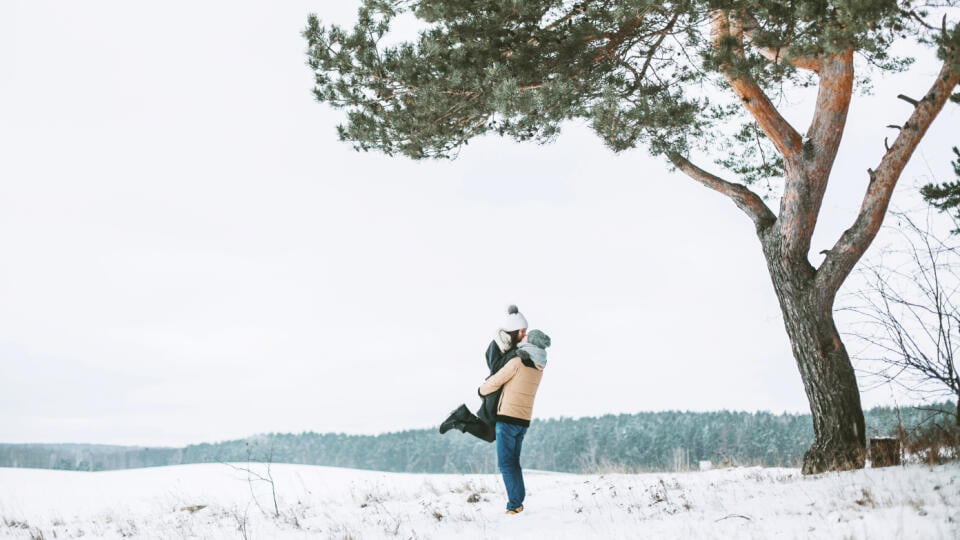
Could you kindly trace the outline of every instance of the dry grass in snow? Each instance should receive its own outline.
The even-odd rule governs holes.
[[[243,465],[206,464],[97,473],[0,468],[0,538],[167,538],[472,539],[763,538],[960,539],[960,465],[894,467],[803,477],[794,469],[744,468],[673,474],[572,475],[527,471],[527,511],[517,516],[504,516],[505,497],[499,475],[411,475],[296,465]],[[276,503],[268,480],[274,480]]]

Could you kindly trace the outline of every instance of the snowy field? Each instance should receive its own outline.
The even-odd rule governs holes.
[[[269,482],[222,463],[93,473],[0,468],[0,538],[203,538],[438,539],[729,538],[858,538],[960,539],[960,465],[896,467],[802,477],[796,469],[741,468],[673,474],[572,475],[527,471],[527,511],[517,516],[504,515],[504,492],[498,475],[419,475],[386,473],[297,465],[273,465],[270,471],[276,490],[276,507]],[[253,464],[252,471],[267,478],[266,466]]]

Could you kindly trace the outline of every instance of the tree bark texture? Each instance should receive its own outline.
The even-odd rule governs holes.
[[[782,242],[776,227],[760,235],[769,271],[782,312],[793,355],[799,370],[811,411],[815,440],[803,457],[802,474],[814,474],[834,470],[863,468],[866,452],[865,427],[858,385],[852,364],[834,322],[831,299],[824,298],[814,285],[815,269],[804,259],[797,260],[784,256]]]

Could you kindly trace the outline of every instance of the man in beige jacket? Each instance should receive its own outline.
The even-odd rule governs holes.
[[[525,489],[520,462],[522,442],[531,421],[534,401],[546,363],[546,349],[551,343],[550,337],[538,330],[530,330],[519,347],[517,355],[481,385],[478,392],[482,398],[501,389],[496,418],[496,435],[498,463],[508,495],[507,514],[516,514],[522,512],[525,495]]]

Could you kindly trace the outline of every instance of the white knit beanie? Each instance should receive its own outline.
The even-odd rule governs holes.
[[[516,305],[510,305],[508,308],[507,315],[502,324],[500,329],[510,332],[522,329],[526,329],[528,325],[527,321],[524,316],[520,313]]]

